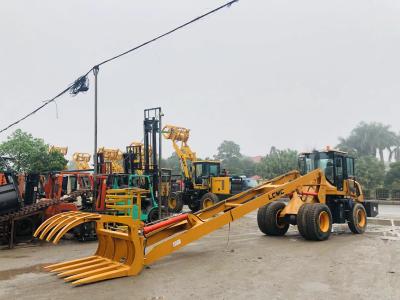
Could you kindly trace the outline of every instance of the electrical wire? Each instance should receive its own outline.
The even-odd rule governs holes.
[[[232,0],[187,22],[154,38],[147,41],[126,51],[116,55],[97,64],[93,67],[85,74],[81,76],[66,88],[50,99],[45,101],[44,103],[34,110],[23,117],[12,123],[7,126],[0,131],[2,133],[12,127],[23,121],[56,100],[58,98],[68,92],[73,96],[75,96],[81,92],[86,92],[89,88],[89,81],[88,76],[92,71],[97,70],[99,66],[103,65],[117,59],[143,47],[173,33],[178,30],[183,28],[208,16],[224,8],[229,7],[234,3],[240,0]]]

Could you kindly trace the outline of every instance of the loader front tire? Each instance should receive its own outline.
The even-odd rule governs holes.
[[[188,205],[189,209],[193,212],[198,212],[196,211],[200,210],[200,200],[198,199],[190,199],[190,200],[187,205]]]
[[[316,203],[310,205],[306,210],[306,221],[307,235],[304,237],[308,240],[320,241],[327,240],[330,236],[332,228],[332,216],[329,207],[325,204],[320,203]]]
[[[361,234],[365,232],[367,225],[367,216],[366,211],[363,205],[359,203],[355,203],[352,209],[349,213],[348,221],[348,225],[351,231],[356,234]]]
[[[298,230],[302,237],[306,239],[308,239],[309,233],[308,235],[307,220],[307,216],[309,209],[311,206],[312,205],[308,203],[304,203],[300,208],[297,214],[297,224]]]
[[[280,212],[285,208],[285,204],[281,202],[272,202],[260,208],[259,209],[257,215],[257,221],[260,231],[267,235],[276,236],[283,236],[288,230],[289,224],[280,220],[279,217]]]
[[[219,202],[219,200],[218,196],[213,193],[209,192],[208,192],[201,197],[200,201],[200,205],[201,205],[200,209],[204,209],[210,207]]]
[[[184,204],[183,201],[182,194],[181,192],[177,192],[175,193],[171,193],[170,197],[168,200],[168,210],[173,213],[177,213],[181,212]]]

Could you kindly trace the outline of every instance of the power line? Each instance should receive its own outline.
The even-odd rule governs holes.
[[[232,0],[225,4],[220,6],[197,17],[175,28],[141,44],[121,53],[114,56],[101,62],[90,69],[87,73],[80,77],[71,84],[66,88],[50,99],[45,101],[42,105],[37,108],[23,117],[3,128],[0,132],[1,133],[16,125],[34,114],[56,100],[58,98],[68,92],[73,96],[74,96],[81,92],[86,92],[89,88],[89,81],[87,77],[94,69],[98,69],[98,67],[128,54],[160,39],[175,32],[176,31],[183,28],[208,16],[226,7],[230,7],[234,3],[240,0]]]

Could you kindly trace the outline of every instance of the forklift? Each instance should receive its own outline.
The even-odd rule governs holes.
[[[113,209],[117,215],[130,215],[133,219],[137,219],[139,215],[142,222],[149,223],[159,219],[162,214],[162,207],[168,200],[170,192],[171,170],[160,168],[160,161],[161,156],[160,131],[161,121],[162,115],[161,108],[144,109],[144,143],[133,143],[126,147],[126,152],[122,154],[123,168],[123,172],[119,173],[114,173],[112,167],[102,154],[98,153],[98,185],[98,194],[96,206],[97,211],[108,210]],[[140,193],[140,204],[137,203],[137,199],[132,199],[128,202],[122,200],[128,197],[136,197],[135,190]],[[141,212],[137,213],[139,205]],[[117,201],[119,196],[122,201]]]

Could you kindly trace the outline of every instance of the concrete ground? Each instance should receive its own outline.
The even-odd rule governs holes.
[[[379,213],[378,218],[389,218],[397,220],[400,220],[400,204],[396,205],[379,205]]]
[[[97,242],[83,243],[71,241],[64,241],[58,246],[45,243],[17,247],[16,249],[0,251],[0,299],[177,299],[346,299],[400,299],[400,226],[388,226],[370,225],[364,235],[355,235],[349,232],[347,225],[335,225],[333,234],[329,240],[324,242],[311,242],[303,240],[299,235],[295,226],[291,226],[287,235],[283,237],[267,237],[258,230],[255,212],[223,228],[144,269],[139,276],[116,279],[79,287],[74,287],[42,269],[44,265],[86,256],[94,253]],[[390,213],[390,208],[386,207],[382,213],[384,218],[386,209]]]

